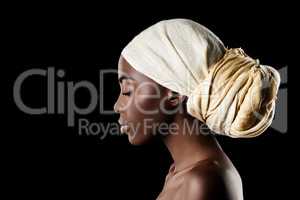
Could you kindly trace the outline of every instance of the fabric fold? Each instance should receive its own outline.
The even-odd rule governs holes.
[[[280,76],[276,69],[269,66],[259,64],[259,61],[250,57],[240,48],[227,49],[216,35],[203,26],[191,20],[183,19],[173,19],[159,22],[148,28],[136,36],[123,50],[121,54],[136,70],[151,78],[159,84],[182,95],[188,96],[187,107],[187,112],[207,125],[213,131],[218,134],[225,135],[236,138],[246,138],[258,136],[262,133],[271,125],[275,111],[275,103],[280,81]]]

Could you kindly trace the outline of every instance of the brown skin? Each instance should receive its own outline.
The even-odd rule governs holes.
[[[234,197],[237,192],[241,192],[241,182],[238,174],[231,162],[222,150],[218,143],[212,135],[204,135],[200,133],[201,129],[194,129],[192,133],[183,125],[184,121],[191,125],[194,123],[202,123],[191,116],[186,112],[185,105],[187,97],[182,95],[178,95],[170,90],[158,84],[148,77],[137,71],[121,56],[119,61],[118,68],[119,80],[124,74],[126,78],[120,82],[121,92],[119,97],[114,107],[115,111],[120,114],[119,124],[129,124],[129,126],[123,126],[122,131],[128,135],[130,144],[138,145],[145,144],[155,137],[161,138],[170,152],[174,161],[175,167],[175,172],[179,171],[198,162],[203,161],[202,167],[197,167],[188,172],[187,177],[181,187],[184,198],[188,200],[239,199]],[[178,125],[176,130],[171,133],[169,129],[160,129],[146,128],[144,125],[144,119],[152,120],[147,123],[147,127],[163,123],[169,124],[174,123]],[[231,172],[232,176],[228,179],[225,175],[225,170]],[[157,113],[146,113],[143,111],[152,111],[157,109]],[[230,178],[231,185],[229,190],[227,186]],[[169,111],[173,111],[173,113],[165,113],[164,110]],[[231,184],[234,179],[235,184]]]

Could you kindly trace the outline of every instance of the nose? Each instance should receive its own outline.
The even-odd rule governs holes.
[[[114,112],[119,113],[120,111],[119,110],[118,99],[115,103],[113,109],[114,107]]]
[[[128,101],[124,100],[124,99],[120,94],[117,100],[114,105],[114,112],[119,113],[121,113],[128,109],[129,103]]]
[[[120,102],[120,95],[114,105],[114,112],[119,113],[120,113],[120,104],[119,106]]]

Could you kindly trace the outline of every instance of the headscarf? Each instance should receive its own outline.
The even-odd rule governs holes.
[[[136,36],[123,50],[121,54],[133,68],[147,76],[166,88],[188,97],[187,104],[187,112],[204,123],[215,133],[237,138],[246,138],[258,136],[262,133],[271,125],[275,111],[275,103],[280,81],[279,73],[273,68],[269,66],[259,64],[259,61],[251,58],[240,48],[229,49],[225,48],[221,40],[213,33],[203,26],[191,20],[185,19],[173,19],[161,21],[151,26]]]

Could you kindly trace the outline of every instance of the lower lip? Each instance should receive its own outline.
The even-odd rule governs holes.
[[[125,133],[128,132],[129,128],[129,126],[127,125],[122,125],[120,129],[121,129],[121,133]]]

